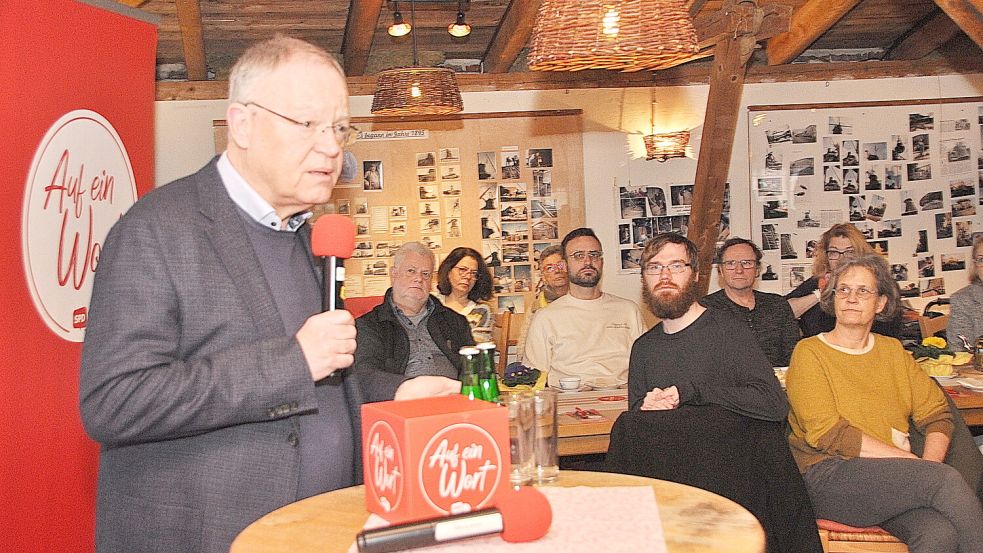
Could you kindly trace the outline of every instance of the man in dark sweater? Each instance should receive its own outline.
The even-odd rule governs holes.
[[[357,346],[354,355],[354,368],[356,372],[377,370],[403,375],[409,378],[426,375],[442,376],[457,379],[462,368],[458,348],[474,343],[467,319],[443,305],[430,295],[435,262],[432,251],[420,242],[407,242],[396,252],[391,270],[392,287],[387,291],[383,303],[356,320]]]
[[[749,240],[735,237],[726,241],[717,252],[717,267],[722,289],[703,298],[700,303],[707,307],[724,311],[733,315],[745,323],[755,336],[757,342],[773,366],[788,366],[792,351],[800,338],[800,331],[789,303],[782,296],[753,289],[760,269],[762,253],[758,246]]]

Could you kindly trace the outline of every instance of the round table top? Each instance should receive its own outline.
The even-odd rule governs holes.
[[[620,474],[562,470],[555,486],[567,487],[650,486],[654,489],[669,553],[761,553],[765,551],[765,535],[756,518],[735,502],[704,490],[678,483]],[[369,515],[365,508],[364,485],[329,492],[290,504],[268,514],[251,524],[240,533],[231,546],[230,553],[345,553],[351,547]]]

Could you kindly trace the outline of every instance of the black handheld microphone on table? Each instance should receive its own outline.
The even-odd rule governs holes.
[[[552,519],[552,513],[548,500],[541,492],[531,487],[523,487],[516,490],[508,489],[497,502],[497,507],[473,512],[413,522],[365,531],[358,533],[356,543],[360,553],[386,553],[428,546],[492,534],[500,534],[503,540],[510,542],[522,542],[538,540],[548,532]]]
[[[313,254],[322,258],[323,297],[322,302],[322,311],[331,311],[343,308],[342,290],[345,278],[343,260],[351,257],[354,251],[355,241],[355,224],[349,217],[337,214],[327,214],[319,217],[313,225],[311,243]]]

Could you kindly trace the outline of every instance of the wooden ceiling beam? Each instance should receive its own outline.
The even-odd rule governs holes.
[[[512,0],[495,33],[483,58],[484,72],[489,73],[507,73],[512,66],[531,37],[537,13],[543,0]]]
[[[707,0],[687,0],[685,6],[688,11],[691,18],[696,16],[707,2]]]
[[[907,33],[886,50],[884,58],[891,60],[911,60],[923,58],[940,47],[960,33],[960,27],[945,13],[940,9],[929,15],[917,24]]]
[[[363,76],[366,70],[374,36],[382,10],[383,0],[352,0],[346,24],[341,51],[344,61],[344,69],[347,76]]]
[[[207,72],[201,14],[199,0],[176,0],[175,5],[177,17],[179,24],[187,75],[189,80],[206,80]]]
[[[983,48],[983,0],[934,0],[936,4],[981,48]]]
[[[693,22],[701,50],[709,48],[718,42],[732,37],[735,29],[749,30],[753,27],[757,29],[755,35],[758,41],[766,40],[789,31],[792,12],[792,6],[771,3],[760,7],[757,16],[761,20],[747,19],[743,12],[731,9],[722,9],[716,12],[695,18]]]
[[[858,4],[862,0],[810,0],[796,10],[792,15],[789,31],[774,37],[768,41],[767,54],[769,65],[777,65],[789,63],[803,52],[819,37],[829,29]]]

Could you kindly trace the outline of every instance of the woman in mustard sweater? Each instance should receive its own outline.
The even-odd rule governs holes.
[[[800,341],[793,354],[787,377],[791,449],[807,486],[817,516],[859,527],[879,525],[906,543],[912,553],[983,552],[983,510],[977,497],[957,471],[943,463],[954,424],[943,394],[895,339],[871,333],[873,321],[892,318],[899,308],[899,291],[882,256],[866,254],[840,262],[821,297],[822,308],[837,318],[833,330]],[[919,455],[912,451],[908,440],[909,419],[926,435],[924,449]]]

